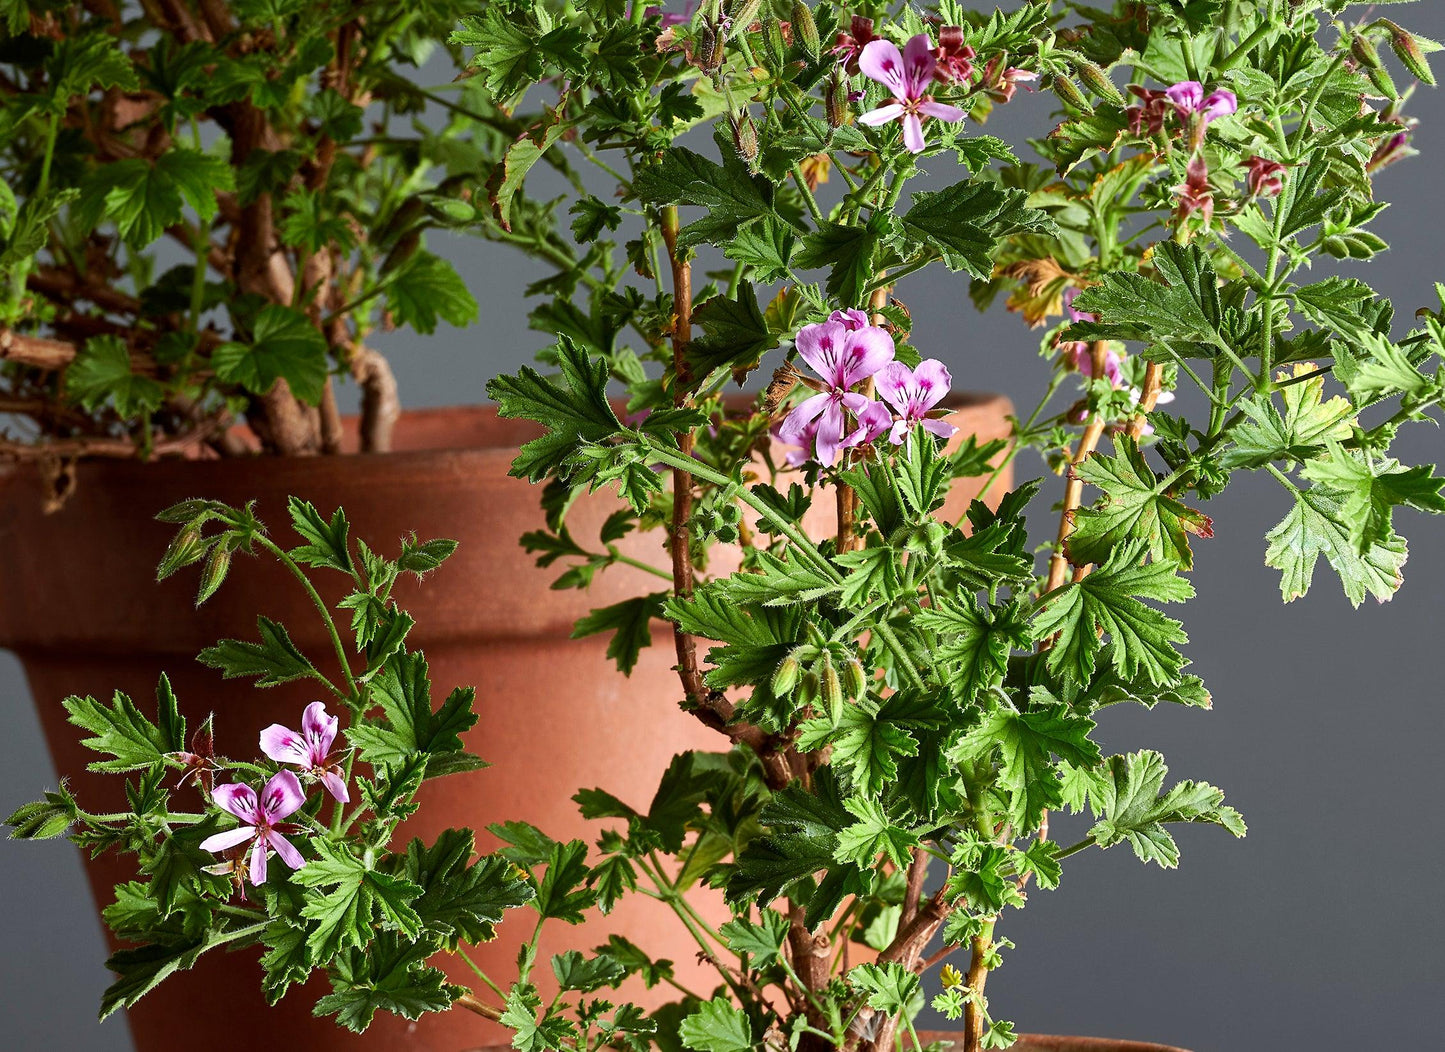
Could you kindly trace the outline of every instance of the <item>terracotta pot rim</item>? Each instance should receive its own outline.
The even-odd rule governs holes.
[[[1065,1052],[1186,1052],[1175,1047],[1151,1043],[1092,1037],[1034,1034],[1020,1034],[1014,1047],[1027,1052],[1030,1048],[1040,1052]],[[925,1041],[950,1040],[962,1040],[962,1035],[956,1032],[940,1031],[921,1031],[918,1036]],[[467,1050],[465,1052],[505,1052],[512,1046],[506,1045],[486,1045]]]

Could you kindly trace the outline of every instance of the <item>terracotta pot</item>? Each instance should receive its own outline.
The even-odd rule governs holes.
[[[1009,1052],[1187,1052],[1176,1047],[1139,1042],[1086,1037],[1022,1034],[1018,1038]],[[920,1031],[919,1038],[926,1043],[937,1041],[954,1042],[957,1047],[961,1047],[962,1037],[959,1033]],[[477,1048],[467,1052],[508,1052],[510,1045],[497,1045]]]
[[[197,612],[192,605],[195,571],[155,584],[154,568],[174,529],[152,519],[166,505],[194,496],[257,504],[257,514],[278,537],[288,535],[286,496],[301,495],[326,512],[344,505],[356,536],[393,555],[404,533],[459,539],[457,555],[424,583],[400,582],[394,594],[419,619],[408,643],[427,652],[435,703],[456,685],[477,685],[479,720],[466,745],[495,766],[426,783],[420,813],[402,832],[430,838],[444,828],[524,818],[557,837],[595,840],[602,826],[582,821],[569,797],[579,788],[598,786],[645,808],[665,767],[677,751],[720,748],[719,736],[675,711],[679,693],[663,625],[629,678],[619,677],[604,654],[605,638],[569,640],[572,623],[589,610],[656,587],[652,576],[622,565],[600,574],[590,592],[549,590],[557,570],[538,570],[517,545],[519,535],[542,525],[535,488],[506,474],[518,445],[537,433],[528,423],[500,420],[489,407],[412,412],[402,417],[393,454],[153,463],[85,462],[76,468],[74,494],[56,514],[44,515],[40,474],[25,466],[0,467],[0,644],[15,651],[24,665],[58,771],[67,775],[83,805],[99,812],[123,807],[122,779],[84,772],[91,758],[58,703],[69,694],[107,696],[119,689],[148,705],[160,671],[167,671],[191,725],[214,711],[218,752],[250,757],[260,729],[275,721],[293,725],[316,689],[300,682],[261,692],[194,663],[196,652],[223,637],[253,638],[258,613],[286,623],[296,644],[324,669],[331,648],[305,595],[278,565],[240,560],[220,592]],[[193,971],[170,979],[130,1012],[130,1024],[139,1052],[189,1047],[195,1020],[245,1018],[246,1026],[207,1030],[209,1052],[250,1052],[263,1028],[310,1052],[373,1049],[457,1052],[498,1036],[461,1011],[411,1024],[385,1016],[361,1039],[309,1014],[325,979],[292,992],[274,1009],[264,1009],[255,951],[206,955]],[[681,981],[691,981],[695,948],[665,905],[634,895],[609,916],[573,929],[555,925],[543,952],[600,945],[613,931],[678,964]],[[521,917],[472,954],[489,974],[505,979],[531,925]],[[964,398],[956,424],[983,439],[1007,434],[1005,399]],[[578,539],[592,538],[618,503],[608,495],[579,499],[568,520]],[[113,884],[136,877],[127,860],[106,856],[86,867],[98,903],[110,903]],[[623,539],[625,554],[665,567],[660,530]],[[319,582],[328,601],[341,597],[341,576]],[[962,485],[950,500],[958,513],[972,494]],[[814,528],[827,528],[831,507],[821,507]]]

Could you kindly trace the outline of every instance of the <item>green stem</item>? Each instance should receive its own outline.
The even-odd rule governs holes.
[[[454,952],[462,959],[479,979],[496,994],[505,1001],[506,994],[472,959],[459,945]]]
[[[1260,22],[1252,32],[1228,55],[1214,66],[1218,72],[1223,72],[1230,70],[1240,62],[1266,37],[1273,27],[1267,18]]]
[[[801,194],[808,211],[814,221],[820,228],[826,224],[827,220],[816,200],[812,191],[809,187],[798,162],[794,162],[791,166],[790,170]]]
[[[334,620],[329,610],[307,576],[285,551],[265,536],[257,536],[256,540],[282,563],[302,585],[322,618],[332,642],[335,653],[348,686],[348,702],[355,703],[359,698],[359,692],[349,664],[349,659]]]
[[[659,577],[668,581],[672,581],[672,575],[666,571],[642,561],[620,553],[614,548],[610,547],[608,553],[612,561],[633,567]]]

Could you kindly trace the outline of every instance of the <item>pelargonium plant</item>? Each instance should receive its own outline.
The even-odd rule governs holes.
[[[542,362],[491,384],[503,415],[536,420],[546,433],[523,447],[513,473],[540,483],[548,525],[523,543],[577,588],[626,560],[614,542],[632,530],[660,530],[656,590],[590,613],[577,634],[612,632],[611,655],[626,674],[660,620],[671,624],[683,715],[716,729],[729,752],[680,756],[647,809],[590,786],[576,796],[584,816],[614,823],[591,850],[519,824],[495,828],[516,871],[484,859],[425,884],[427,845],[388,844],[417,778],[469,766],[453,734],[470,720],[465,700],[431,711],[388,586],[395,573],[431,565],[348,553],[344,521],[292,506],[305,545],[287,555],[240,508],[186,507],[177,564],[208,543],[353,574],[354,648],[332,633],[345,682],[325,684],[348,721],[334,732],[324,709],[255,743],[265,759],[227,761],[183,742],[164,686],[156,724],[130,705],[72,701],[72,715],[118,763],[142,771],[131,814],[89,815],[63,790],[11,818],[20,835],[57,834],[190,860],[180,880],[123,886],[111,927],[148,949],[117,955],[109,1007],[128,1002],[217,942],[261,941],[270,991],[324,968],[337,991],[317,1007],[360,1029],[378,1008],[409,1015],[458,1005],[510,1027],[517,1049],[921,1049],[915,1022],[925,1003],[960,1024],[963,1049],[1008,1047],[1014,1027],[989,1007],[987,978],[1005,959],[1009,913],[1062,880],[1065,861],[1125,844],[1144,862],[1179,864],[1172,826],[1194,822],[1243,836],[1244,821],[1207,782],[1171,781],[1159,752],[1106,755],[1094,738],[1115,704],[1211,706],[1183,651],[1184,626],[1158,606],[1190,599],[1194,548],[1213,534],[1203,506],[1243,470],[1278,481],[1281,517],[1264,550],[1287,601],[1307,592],[1322,555],[1353,604],[1394,595],[1407,552],[1394,510],[1445,511],[1442,480],[1389,454],[1401,426],[1431,418],[1445,396],[1445,302],[1397,334],[1392,306],[1357,278],[1310,278],[1316,260],[1367,260],[1378,251],[1373,175],[1411,152],[1400,75],[1431,83],[1426,40],[1347,0],[1131,0],[1106,7],[1036,0],[1013,11],[702,3],[686,22],[612,4],[589,10],[601,36],[579,38],[546,4],[488,4],[458,32],[494,97],[557,96],[554,115],[511,148],[518,179],[501,184],[495,208],[525,201],[526,169],[559,144],[580,142],[618,184],[618,200],[581,196],[571,207],[580,241],[633,224],[623,257],[654,289],[633,290],[607,241],[559,265],[533,323],[558,335]],[[942,348],[913,347],[899,283],[936,263],[1042,328],[1051,381],[1005,443],[950,436]],[[425,959],[485,936],[505,905],[569,923],[640,892],[668,903],[718,978],[652,1013],[597,994],[630,975],[675,982],[662,964],[625,941],[552,959],[559,995],[542,998],[527,951],[517,976],[480,976],[476,991],[447,984]],[[1058,112],[1031,165],[971,126],[1027,88],[1050,91]],[[687,71],[630,87],[627,106],[590,88],[639,32]],[[207,658],[258,677],[319,675],[272,624],[259,644],[224,644]],[[616,489],[626,501],[595,540],[571,532],[566,510],[588,488]],[[690,99],[718,113],[716,153],[671,141]],[[171,820],[164,781],[174,767],[200,787],[195,809]],[[724,892],[733,916],[714,926],[685,894],[703,881]],[[1005,493],[1001,480],[1038,450],[1045,470]],[[760,395],[724,396],[766,362],[772,380]],[[952,485],[981,493],[960,519],[942,512]],[[695,284],[694,263],[715,249],[732,265]],[[488,909],[452,912],[474,878]],[[926,170],[946,176],[940,190],[909,189]],[[825,531],[811,507],[837,510]]]

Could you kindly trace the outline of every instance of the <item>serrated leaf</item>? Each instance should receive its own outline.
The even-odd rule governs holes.
[[[308,677],[321,679],[320,673],[296,647],[281,624],[259,615],[257,621],[260,642],[254,643],[237,640],[224,640],[201,651],[196,660],[205,666],[220,670],[226,679],[256,677],[256,687],[270,687]]]
[[[682,1022],[679,1032],[679,1037],[684,1047],[701,1052],[752,1052],[754,1045],[751,1025],[744,1011],[723,997],[699,1004]]]
[[[253,320],[250,343],[231,342],[222,344],[212,352],[211,363],[218,377],[241,386],[253,394],[266,395],[279,379],[284,379],[298,397],[312,405],[320,404],[328,367],[328,349],[326,340],[303,313],[279,304],[267,304],[261,308]]]
[[[439,318],[456,327],[465,327],[478,317],[478,305],[451,263],[429,252],[419,251],[394,275],[386,287],[387,310],[397,324],[412,326],[419,333],[430,334],[435,332]]]
[[[994,256],[1003,239],[1022,233],[1057,235],[1057,229],[1052,219],[1043,211],[1026,206],[1028,191],[1002,187],[986,182],[961,181],[940,192],[915,192],[911,207],[901,218],[902,229],[907,234],[940,251],[949,269],[966,271],[981,282],[992,278]]]
[[[1157,477],[1134,439],[1124,434],[1116,437],[1113,457],[1094,453],[1075,468],[1080,477],[1103,490],[1105,495],[1096,506],[1078,509],[1074,514],[1074,528],[1067,538],[1066,548],[1074,565],[1105,561],[1115,548],[1134,539],[1143,540],[1153,559],[1173,561],[1186,570],[1192,568],[1192,553],[1187,534],[1208,538],[1213,536],[1212,519],[1169,495],[1168,480]]]
[[[1286,602],[1302,597],[1310,588],[1318,559],[1322,554],[1335,570],[1352,605],[1358,607],[1368,593],[1381,602],[1389,601],[1402,583],[1402,568],[1408,556],[1406,540],[1397,536],[1371,545],[1362,555],[1351,542],[1351,527],[1344,519],[1339,499],[1317,486],[1306,491],[1293,491],[1294,505],[1284,519],[1265,536],[1269,543],[1265,556],[1265,564],[1282,571],[1281,592]]]

